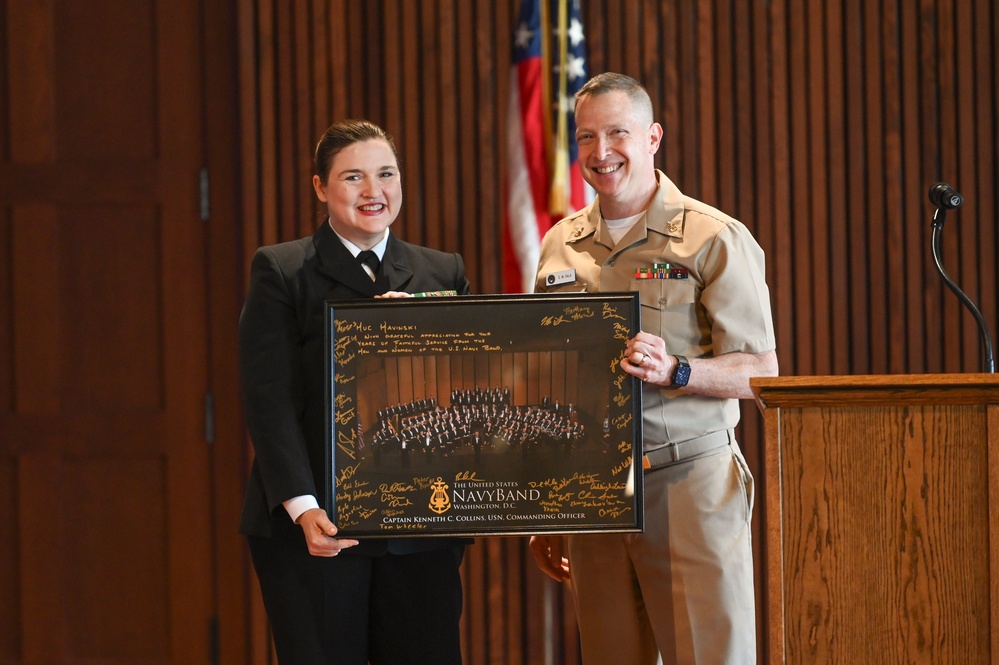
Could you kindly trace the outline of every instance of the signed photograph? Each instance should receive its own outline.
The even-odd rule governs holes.
[[[328,513],[343,537],[519,535],[564,532],[641,531],[643,527],[641,449],[641,392],[636,380],[619,369],[627,340],[639,330],[639,307],[636,293],[428,297],[327,303]]]

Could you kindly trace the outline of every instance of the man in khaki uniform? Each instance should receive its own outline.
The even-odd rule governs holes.
[[[640,292],[642,331],[628,342],[621,369],[643,380],[645,491],[645,533],[532,537],[530,546],[542,570],[556,580],[572,582],[580,629],[583,661],[587,665],[675,663],[706,665],[756,663],[755,615],[750,521],[754,494],[753,481],[732,431],[739,420],[739,399],[751,398],[749,377],[777,375],[775,340],[762,250],[744,225],[714,208],[685,196],[654,164],[663,129],[653,121],[652,102],[643,87],[631,77],[610,73],[595,76],[578,92],[575,112],[581,171],[598,196],[591,206],[561,221],[544,237],[535,291]]]

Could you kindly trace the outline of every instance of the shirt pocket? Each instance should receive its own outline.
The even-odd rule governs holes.
[[[687,354],[702,344],[702,333],[697,314],[697,287],[692,280],[671,280],[641,279],[631,281],[631,291],[638,291],[641,308],[641,327],[643,331],[662,337],[666,343],[666,348],[669,353]]]

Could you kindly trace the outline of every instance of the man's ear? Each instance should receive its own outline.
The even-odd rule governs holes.
[[[659,123],[654,123],[650,126],[649,133],[649,153],[654,154],[658,151],[664,133],[663,129]]]

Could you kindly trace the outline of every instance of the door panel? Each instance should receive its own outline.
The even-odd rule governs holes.
[[[204,229],[199,213],[198,173],[202,165],[200,7],[197,1],[137,2],[130,0],[0,0],[3,62],[0,122],[0,433],[0,599],[0,663],[209,663],[213,606],[210,451],[204,439],[203,406],[207,382],[207,343]]]

